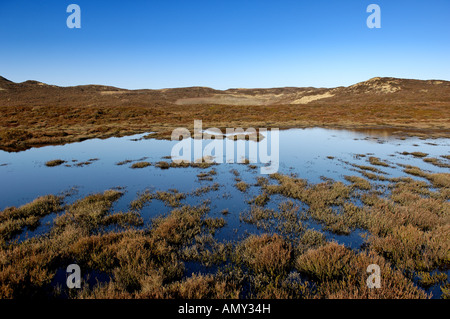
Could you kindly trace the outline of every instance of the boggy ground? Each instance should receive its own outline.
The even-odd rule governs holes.
[[[65,196],[47,195],[17,208],[8,208],[0,213],[0,298],[25,298],[34,297],[57,298],[421,298],[430,298],[424,289],[434,285],[440,286],[442,298],[450,298],[450,285],[446,273],[450,264],[450,173],[429,173],[416,167],[404,166],[406,176],[397,178],[383,177],[388,187],[378,187],[373,180],[355,176],[345,176],[348,183],[326,180],[315,185],[293,175],[274,174],[269,177],[258,177],[256,185],[261,192],[247,203],[248,208],[240,213],[241,223],[254,225],[261,232],[248,234],[245,238],[221,241],[215,238],[216,231],[225,226],[230,212],[223,212],[222,217],[210,217],[211,202],[200,199],[199,195],[220,189],[220,185],[207,180],[208,185],[185,194],[177,191],[145,190],[132,201],[127,212],[114,212],[111,207],[123,194],[121,189],[107,190],[103,193],[93,194],[67,205]],[[356,229],[366,230],[365,243],[357,250],[327,240],[323,232],[345,235]],[[84,276],[81,289],[66,289],[65,280],[59,282],[56,275],[72,263],[80,265]],[[156,217],[148,224],[144,222],[140,211],[152,201],[162,201],[168,209],[167,213]],[[39,227],[41,219],[51,214],[55,216],[47,232],[21,241],[15,239],[16,234]],[[367,267],[370,263],[380,265],[382,278],[380,290],[367,288]],[[283,197],[277,209],[265,208],[272,195]],[[188,274],[187,263],[202,265],[204,271]],[[323,226],[321,230],[309,229],[307,220],[313,220]],[[244,183],[237,172],[235,186],[244,193],[248,190],[238,183]],[[197,205],[188,205],[183,202],[190,196],[198,199]],[[383,162],[373,158],[371,162],[383,166]],[[214,168],[205,174],[214,177]],[[100,280],[93,284],[89,277]]]
[[[0,77],[0,150],[18,151],[38,146],[76,142],[92,138],[104,138],[150,132],[157,132],[150,137],[169,139],[173,129],[179,127],[193,128],[194,119],[202,119],[204,127],[233,128],[287,128],[322,127],[380,131],[382,133],[435,137],[450,137],[450,81],[427,81],[387,78],[376,78],[350,86],[330,89],[318,88],[233,89],[222,91],[201,87],[154,90],[126,90],[113,87],[90,85],[71,87],[59,87],[34,81],[15,83]]]

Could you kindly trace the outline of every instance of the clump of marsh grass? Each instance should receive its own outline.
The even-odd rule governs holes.
[[[186,194],[182,193],[175,189],[167,191],[157,191],[155,196],[154,194],[154,199],[157,199],[163,201],[165,205],[172,207],[176,207],[180,206],[180,201],[186,198]]]
[[[270,199],[270,196],[266,193],[268,192],[263,192],[263,193],[256,196],[251,200],[249,202],[250,204],[254,203],[255,205],[260,206],[262,207],[266,205]]]
[[[138,162],[134,163],[130,166],[132,169],[136,169],[143,168],[153,165],[149,162],[143,161],[142,162]]]
[[[213,176],[217,174],[217,172],[213,169],[207,172],[203,172],[198,174],[197,176],[200,182],[201,181],[211,181],[213,180]]]
[[[40,224],[40,219],[45,216],[62,210],[62,197],[52,195],[48,195],[37,198],[33,201],[18,208],[12,207],[7,208],[0,213],[0,235],[3,240],[7,240],[20,233],[24,230],[25,227],[31,230],[36,229]]]
[[[139,214],[134,211],[130,211],[132,212],[120,212],[106,216],[104,218],[102,224],[105,225],[117,225],[122,227],[131,226],[142,226],[144,223],[142,218]]]
[[[194,274],[190,277],[183,280],[172,285],[169,289],[173,298],[184,299],[236,299],[240,297],[242,286],[242,282],[237,282],[232,278],[226,274],[219,272],[215,275],[209,274],[205,275],[201,274]]]
[[[418,167],[413,166],[409,165],[404,165],[405,169],[404,168],[404,172],[408,174],[425,178],[429,180],[435,187],[448,189],[449,187],[450,189],[450,174],[448,173],[429,173],[424,171]]]
[[[393,226],[389,231],[387,235],[383,237],[374,235],[369,237],[370,246],[373,250],[391,260],[397,267],[407,270],[431,270],[443,265],[448,265],[449,261],[448,253],[450,246],[449,240],[450,232],[450,228],[448,225],[444,226],[437,226],[434,230],[428,231],[423,231],[413,225],[409,224],[405,226]]]
[[[218,164],[217,163],[208,161],[204,159],[201,160],[193,162],[182,161],[176,162],[173,161],[169,163],[165,161],[160,161],[155,164],[155,166],[161,168],[161,169],[178,168],[186,168],[188,167],[205,169]]]
[[[240,175],[239,171],[238,171],[235,169],[231,169],[230,171],[235,177],[239,177]]]
[[[170,164],[167,162],[164,161],[160,161],[156,163],[155,166],[161,169],[168,169],[170,168]]]
[[[139,194],[138,198],[134,200],[130,203],[130,207],[134,210],[140,210],[148,203],[154,198],[154,196],[149,190],[145,190],[145,191],[140,194]]]
[[[213,235],[216,229],[224,227],[226,224],[226,220],[220,217],[221,218],[205,218],[204,221],[205,226],[209,229]]]
[[[277,210],[265,208],[257,205],[252,205],[249,211],[241,213],[240,218],[243,222],[253,224],[258,228],[264,229],[266,231],[275,230],[281,234],[291,237],[299,236],[304,231],[304,227],[301,220],[305,217],[298,213],[299,209],[292,201],[289,201],[280,203]]]
[[[216,240],[213,235],[213,232],[209,232],[207,233],[203,233],[195,236],[193,241],[191,245],[185,246],[182,250],[182,256],[183,260],[192,261],[198,262],[207,267],[214,265],[222,264],[226,262],[229,258],[231,254],[233,246],[231,243],[221,243]],[[213,225],[216,227],[221,225]]]
[[[245,264],[253,271],[257,273],[266,273],[272,276],[277,276],[286,272],[291,262],[292,254],[292,246],[277,234],[272,235],[264,234],[262,235],[253,235],[246,239],[237,249],[235,255],[236,260]]]
[[[92,158],[88,160],[83,162],[79,162],[75,164],[74,165],[78,167],[82,167],[90,165],[94,162],[100,160],[97,158]]]
[[[66,163],[66,161],[59,159],[54,159],[56,160],[51,160],[46,162],[45,165],[48,167],[52,167],[59,166],[65,163]]]
[[[125,160],[124,160],[116,163],[117,166],[120,166],[128,164],[133,162],[133,160],[127,160],[129,159]]]
[[[357,164],[353,163],[345,162],[345,161],[343,162],[349,165],[359,169],[360,170],[364,172],[370,172],[378,174],[386,174],[388,173],[384,172],[377,168],[372,166],[362,165]]]
[[[155,218],[152,224],[152,234],[158,238],[166,240],[169,243],[175,245],[180,245],[186,242],[190,239],[201,233],[202,228],[204,224],[202,217],[209,211],[208,207],[204,205],[195,207],[186,205],[172,210],[169,215]]]
[[[344,176],[344,178],[348,181],[352,183],[352,187],[354,187],[363,190],[370,190],[371,188],[371,184],[365,179],[361,178],[357,176]]]
[[[246,182],[242,181],[240,181],[235,184],[236,188],[242,192],[246,192],[249,186]]]
[[[372,180],[385,181],[389,179],[383,175],[376,174],[365,171],[360,171],[361,174],[367,178]]]
[[[405,155],[413,155],[411,156],[422,158],[428,156],[428,153],[418,152],[419,151],[411,152],[407,152],[405,151],[400,154]]]
[[[437,284],[446,282],[448,278],[447,274],[438,272],[431,274],[428,272],[419,272],[418,275],[419,279],[418,282],[420,286],[427,288]]]
[[[442,299],[450,299],[450,283],[449,283],[442,285],[440,288],[442,293],[441,298]]]
[[[370,164],[380,166],[389,167],[389,164],[386,163],[382,161],[377,157],[370,156],[369,159],[368,158]]]
[[[214,185],[210,185],[195,189],[191,194],[195,196],[200,196],[203,194],[205,194],[212,191],[217,191],[220,187],[221,186],[217,183],[212,184]]]
[[[441,161],[440,159],[436,158],[428,157],[430,158],[423,158],[423,161],[431,164],[438,167],[446,168],[450,168],[450,165]]]
[[[75,226],[76,225],[78,229],[88,233],[104,223],[104,217],[106,217],[113,203],[123,195],[122,192],[115,190],[108,190],[101,194],[93,194],[77,201],[68,207],[64,215],[57,216],[53,221],[53,230],[58,231]]]

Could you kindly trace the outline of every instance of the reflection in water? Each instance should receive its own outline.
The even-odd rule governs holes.
[[[241,213],[249,210],[250,200],[261,193],[261,188],[257,185],[261,167],[268,163],[261,160],[260,154],[250,151],[262,143],[271,142],[270,132],[262,142],[225,139],[226,143],[219,144],[222,152],[216,150],[211,154],[219,165],[206,169],[191,166],[180,168],[155,163],[170,160],[171,151],[178,141],[142,139],[145,134],[102,140],[96,139],[59,146],[49,146],[16,153],[0,152],[0,210],[10,206],[20,206],[42,195],[70,193],[65,202],[70,203],[89,194],[101,192],[113,188],[121,188],[126,193],[114,204],[113,211],[128,211],[133,200],[144,191],[176,190],[181,193],[194,194],[183,199],[183,203],[197,205],[206,200],[210,201],[210,216],[226,218],[226,226],[217,231],[215,236],[219,241],[241,239],[249,233],[263,233],[257,226],[242,222]],[[386,164],[377,167],[385,175],[391,177],[405,176],[403,164],[417,166],[424,170],[435,172],[448,172],[448,167],[439,167],[410,154],[419,150],[429,158],[437,158],[448,163],[441,155],[449,155],[449,139],[436,139],[430,140],[414,138],[402,139],[392,138],[389,131],[383,132],[383,138],[370,136],[361,132],[315,128],[284,130],[279,132],[279,174],[293,174],[314,184],[327,179],[349,183],[344,179],[345,175],[361,175],[355,167],[371,166],[371,157],[377,157],[376,161]],[[325,230],[322,225],[310,218],[304,224],[309,228],[323,231],[327,238],[357,250],[363,244],[365,231],[357,230],[347,235],[338,235]],[[153,217],[166,213],[172,209],[160,201],[154,200],[142,209],[141,213],[147,226]],[[189,138],[186,142],[192,147],[200,145],[200,153],[195,151],[183,154],[181,158],[197,159],[206,156],[203,152],[214,140],[198,141]],[[53,213],[43,218],[38,229],[18,236],[20,240],[43,233],[48,230],[54,217]],[[272,195],[266,206],[275,211],[286,198],[280,195]],[[56,158],[65,162],[61,165],[49,168],[45,163]],[[236,187],[237,180],[245,182],[247,188],[245,193]],[[133,163],[148,162],[139,169],[131,169]],[[306,205],[297,200],[293,200],[294,204],[307,211]],[[238,164],[242,158],[249,159],[254,165]],[[196,271],[197,264],[186,264],[190,271]],[[210,192],[200,191],[217,182]],[[384,181],[371,182],[386,186]],[[230,144],[234,153],[230,157]]]

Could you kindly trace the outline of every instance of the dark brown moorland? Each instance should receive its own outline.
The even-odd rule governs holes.
[[[257,127],[299,128],[316,126],[336,128],[388,130],[392,133],[432,137],[450,137],[450,82],[437,80],[417,80],[390,78],[374,78],[348,87],[326,88],[314,88],[232,89],[222,91],[204,87],[198,87],[150,90],[130,90],[98,85],[87,85],[71,87],[60,87],[35,81],[15,83],[0,76],[0,149],[8,151],[20,151],[32,147],[81,141],[86,139],[128,135],[153,131],[156,138],[170,138],[171,131],[178,126],[192,128],[194,119],[202,119],[204,127]]]

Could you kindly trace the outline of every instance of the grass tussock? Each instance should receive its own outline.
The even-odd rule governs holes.
[[[249,202],[251,205],[252,203],[258,206],[264,207],[268,202],[270,200],[270,196],[265,192],[263,192],[263,193],[256,196],[251,200]]]
[[[368,160],[370,164],[378,166],[390,167],[388,166],[390,165],[382,161],[378,158],[376,157],[370,156]]]
[[[450,164],[445,163],[439,159],[437,158],[430,157],[428,158],[423,158],[423,161],[427,163],[429,163],[435,166],[445,168],[450,168]]]
[[[297,237],[301,236],[305,228],[302,222],[305,216],[299,213],[299,207],[295,205],[292,201],[288,201],[280,203],[277,210],[265,208],[258,205],[252,205],[249,211],[241,213],[240,218],[242,221],[253,225],[268,232],[270,231],[274,231],[291,238]]]
[[[136,169],[143,168],[153,165],[149,162],[143,161],[141,162],[137,162],[132,164],[131,167],[132,169]]]
[[[178,168],[186,168],[188,167],[206,169],[218,164],[216,163],[206,159],[202,159],[194,162],[190,162],[184,161],[177,162],[171,161],[173,162],[160,161],[155,164],[155,166],[161,169]]]
[[[54,159],[56,160],[51,160],[46,162],[45,165],[48,167],[52,167],[59,166],[65,163],[66,163],[66,161],[59,159]]]
[[[415,157],[423,158],[429,155],[426,153],[416,151],[414,152],[407,152],[405,151],[400,154],[405,155],[411,155]]]
[[[157,191],[154,197],[154,198],[162,201],[168,206],[172,207],[176,207],[180,206],[180,201],[186,198],[186,194],[184,193],[179,193],[178,190],[174,189],[175,190],[163,191]]]
[[[361,178],[357,176],[344,176],[345,179],[351,183],[352,183],[352,187],[359,188],[357,189],[364,190],[369,190],[371,189],[371,185],[370,182],[365,179]]]
[[[291,261],[292,255],[292,246],[277,234],[272,235],[264,234],[259,236],[253,235],[248,238],[237,248],[238,250],[236,254],[238,259],[252,270],[257,273],[261,272],[266,273],[272,276],[276,276],[285,273]]]
[[[22,232],[26,228],[30,230],[36,229],[40,224],[40,219],[45,216],[62,210],[62,198],[54,195],[48,195],[37,198],[33,201],[18,208],[14,207],[7,208],[0,213],[0,236],[2,241],[11,239],[16,235]]]
[[[418,274],[419,278],[419,285],[426,288],[436,285],[440,283],[444,283],[446,282],[448,278],[447,274],[438,272],[431,274],[428,272],[421,272]]]
[[[216,170],[212,169],[211,170],[207,172],[203,172],[198,174],[197,177],[199,181],[211,181],[213,180],[213,176],[217,175],[217,174]]]
[[[200,196],[204,194],[208,193],[212,191],[216,191],[220,188],[220,184],[216,183],[212,184],[214,185],[210,185],[198,188],[191,192],[192,195],[196,196]]]
[[[246,192],[249,186],[246,182],[242,181],[238,181],[235,185],[237,189],[241,191],[242,192]]]

